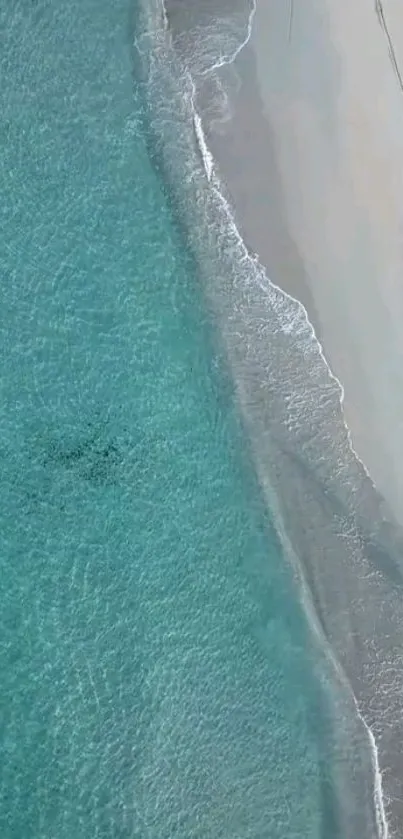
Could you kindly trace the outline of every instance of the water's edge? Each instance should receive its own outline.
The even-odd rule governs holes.
[[[290,507],[283,501],[285,480],[273,453],[273,440],[284,461],[298,470],[302,485],[308,481],[317,508],[333,505],[338,528],[349,528],[342,535],[348,564],[349,551],[354,557],[346,579],[346,590],[351,583],[351,602],[361,591],[361,584],[368,566],[376,576],[370,592],[375,598],[380,591],[396,610],[396,588],[401,586],[401,536],[385,518],[384,506],[364,465],[353,450],[350,433],[343,416],[343,387],[331,372],[304,307],[269,281],[256,258],[248,253],[237,230],[203,132],[202,118],[195,108],[197,89],[186,64],[181,65],[182,97],[178,99],[175,83],[168,71],[162,82],[158,77],[163,69],[160,53],[169,48],[168,18],[164,6],[146,10],[146,32],[136,43],[148,84],[158,81],[165,92],[165,101],[160,100],[152,113],[153,148],[173,185],[176,175],[186,197],[176,197],[190,243],[203,266],[206,290],[224,337],[246,426],[254,445],[258,474],[289,555],[294,557],[294,569],[301,585],[313,628],[324,644],[338,678],[350,695],[365,734],[372,770],[371,789],[378,836],[384,839],[389,835],[376,739],[379,722],[367,713],[363,696],[358,696],[351,674],[356,663],[348,667],[350,650],[348,645],[343,658],[338,622],[322,608],[330,593],[321,591],[322,579],[308,557],[309,537],[297,556],[294,546],[299,540],[290,516]],[[278,332],[283,342],[268,363],[247,342],[243,344],[244,315],[240,314],[240,300],[247,303],[251,329],[257,333],[262,327],[264,303],[274,313]],[[321,431],[311,440],[301,418],[300,375],[292,367],[303,343],[304,363],[311,364],[311,376],[304,389],[304,398],[315,401],[314,421]],[[282,358],[283,367],[277,370],[283,391],[274,408],[280,407],[277,424],[266,427],[267,407],[263,409],[258,379],[263,369],[271,383],[268,387],[273,404],[276,385],[273,373],[276,368],[276,356]],[[250,39],[254,12],[252,6],[244,35],[234,50],[209,66],[208,73],[232,61]],[[326,550],[330,558],[340,547],[340,534],[329,528]],[[318,463],[317,447],[323,442],[333,458],[338,474],[331,464]],[[237,278],[228,284],[224,266],[237,259],[241,270]],[[175,103],[176,127],[172,125],[172,98]],[[206,236],[202,247],[199,240],[200,226]],[[176,149],[175,161],[169,149],[174,142]],[[293,342],[294,359],[287,352]],[[267,448],[267,457],[262,457],[262,444]],[[220,282],[213,282],[221,267]],[[308,471],[311,457],[316,468]],[[251,393],[251,383],[259,394]],[[290,435],[294,435],[294,444],[290,446]],[[190,193],[196,198],[192,207]],[[180,134],[183,147],[176,141]],[[318,501],[318,492],[325,496]]]

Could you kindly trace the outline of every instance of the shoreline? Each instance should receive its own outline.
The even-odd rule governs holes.
[[[207,144],[202,129],[198,138],[203,156],[203,147],[208,151],[208,177],[210,181],[215,162],[233,207],[238,227],[249,250],[255,253],[268,272],[271,280],[292,299],[302,304],[323,353],[323,360],[340,387],[340,403],[352,451],[387,502],[387,517],[391,513],[399,525],[403,522],[401,485],[396,482],[396,472],[379,470],[377,462],[367,455],[373,443],[385,443],[385,435],[377,429],[367,442],[361,433],[360,404],[356,414],[353,398],[350,406],[352,388],[347,376],[341,378],[346,367],[338,362],[337,349],[329,352],[328,329],[322,306],[317,305],[317,298],[306,263],[291,232],[283,188],[279,174],[280,168],[272,140],[273,132],[272,120],[268,117],[259,71],[251,83],[250,70],[252,52],[252,63],[257,64],[259,51],[255,38],[255,27],[259,25],[259,20],[254,19],[257,12],[255,5],[249,20],[248,35],[242,46],[230,60],[237,72],[238,82],[231,113],[220,120],[214,119],[203,123]],[[367,731],[372,753],[374,780],[374,798],[379,835],[383,839],[390,836],[390,826],[385,813],[383,788],[378,746],[373,732],[355,697],[357,713]],[[257,115],[251,116],[254,98],[261,100],[257,105]],[[264,216],[251,207],[251,203],[264,207]],[[289,21],[288,39],[290,39],[294,21],[294,14]],[[286,126],[283,126],[278,143],[284,142]],[[264,65],[267,46],[263,42],[261,51]],[[226,65],[224,60],[211,69],[218,70]],[[391,464],[390,452],[382,446],[382,456],[388,455]],[[262,185],[262,177],[266,167],[269,175]],[[263,142],[264,149],[255,150],[259,140]],[[268,236],[268,228],[274,221],[274,231]],[[395,56],[390,55],[391,65],[396,66]],[[348,383],[348,402],[344,383],[346,378]],[[254,131],[251,151],[250,144],[252,136],[251,125]],[[201,113],[205,109],[201,95]],[[273,202],[273,194],[281,199]],[[338,329],[342,330],[342,322],[338,321]],[[310,175],[315,171],[312,163]],[[288,259],[291,251],[294,258]],[[353,356],[348,353],[349,362]]]
[[[400,314],[403,318],[403,294],[396,293],[400,263],[397,258],[392,268],[389,295],[380,293],[382,282],[382,263],[374,258],[375,271],[370,272],[367,257],[376,228],[376,218],[371,227],[362,212],[358,218],[345,218],[354,204],[347,173],[343,171],[345,194],[336,197],[335,206],[327,203],[329,193],[337,193],[337,184],[329,182],[329,171],[336,166],[332,138],[319,136],[327,114],[314,114],[312,102],[305,106],[312,123],[318,121],[317,138],[306,115],[298,112],[297,95],[292,90],[280,96],[277,91],[280,73],[278,65],[271,74],[264,54],[260,71],[258,56],[266,52],[264,33],[256,37],[265,0],[258,5],[249,42],[235,61],[234,70],[238,74],[239,87],[232,99],[232,114],[220,123],[215,119],[204,126],[208,144],[230,196],[239,228],[248,247],[257,254],[272,281],[293,298],[303,304],[330,369],[342,390],[343,409],[355,452],[386,501],[390,512],[399,524],[403,525],[403,479],[396,468],[396,457],[403,457],[403,401],[398,394],[403,391],[403,375],[396,360],[403,351],[403,342],[399,337]],[[343,249],[343,241],[349,238],[347,225],[358,230],[361,241],[346,244],[346,253],[332,265],[325,252],[332,234],[322,220],[328,211],[332,217],[333,253]],[[277,75],[267,103],[264,88],[275,71]],[[392,327],[394,346],[387,328],[396,303]],[[358,274],[365,275],[365,268],[370,281],[354,282]],[[331,93],[323,90],[321,94],[328,109]],[[368,323],[364,312],[360,315],[363,302],[370,307]],[[310,147],[315,143],[322,146],[316,155]],[[394,378],[385,389],[385,379],[390,373]],[[382,408],[382,397],[377,397],[378,387],[387,404]],[[386,338],[384,342],[376,334],[378,327]],[[365,242],[359,230],[367,227]],[[327,161],[325,140],[330,142]],[[305,187],[299,174],[304,169]],[[380,346],[382,356],[378,360],[376,351]],[[400,249],[400,241],[395,241],[395,251]],[[293,28],[295,38],[296,17],[294,13]],[[316,193],[310,203],[310,189]],[[359,263],[361,247],[364,264]],[[200,98],[202,112],[206,103]],[[274,31],[273,42],[280,35]],[[402,120],[402,155],[403,159],[403,124]],[[303,160],[298,168],[298,154]],[[271,0],[272,9],[278,0]],[[304,146],[308,149],[304,159]]]
[[[214,131],[207,129],[203,130],[203,121],[195,107],[194,126],[208,181],[211,181],[218,163],[218,169],[232,204],[238,228],[246,246],[259,260],[268,271],[272,283],[273,271],[269,269],[272,264],[273,252],[266,239],[264,245],[256,236],[256,224],[250,229],[242,212],[238,216],[239,198],[233,197],[240,180],[238,175],[233,179],[228,173],[228,139],[233,143],[240,137],[236,129],[244,125],[244,114],[240,114],[236,104],[230,117],[223,120],[227,129],[224,133],[226,148],[220,149],[220,141],[214,138]],[[311,293],[308,280],[293,276],[290,283],[277,282],[278,276],[275,283],[280,290],[295,303],[301,303],[305,311],[307,322],[312,328],[313,338],[318,341],[324,363],[330,376],[340,389],[340,403],[352,452],[363,468],[369,479],[373,482],[372,477],[364,462],[354,448],[350,429],[344,414],[345,391],[343,385],[331,368],[326,357],[320,320],[316,313],[314,299]],[[379,839],[389,839],[389,826],[386,816],[384,804],[382,776],[379,760],[379,750],[372,730],[361,712],[354,693],[353,698],[357,715],[367,734],[370,746],[374,784],[374,805]],[[249,19],[247,36],[228,64],[242,61],[241,50],[247,53],[253,34],[254,17],[256,10],[255,4]],[[227,65],[227,60],[222,60],[212,67],[212,72],[219,70]],[[250,108],[251,99],[249,90],[242,98],[242,104],[247,103]],[[274,270],[274,275],[283,275],[284,261],[279,271]],[[337,672],[339,667],[338,661],[334,658],[334,665]],[[265,151],[265,159],[267,156],[267,147],[270,143],[268,136]],[[256,187],[252,186],[250,192],[256,196]],[[275,166],[270,171],[272,191],[273,170]],[[330,646],[329,650],[331,660],[334,654]],[[284,231],[284,220],[280,219],[280,223]],[[242,162],[247,163],[249,159],[242,157]],[[301,274],[305,273],[301,261]],[[232,127],[236,117],[237,127]],[[245,72],[241,81],[245,84]],[[342,683],[345,677],[341,672]],[[275,255],[278,248],[274,248]],[[324,639],[325,644],[330,643]],[[266,133],[264,127],[262,133]]]
[[[384,804],[382,776],[379,760],[379,750],[372,730],[361,712],[354,693],[351,693],[356,714],[366,733],[368,739],[370,751],[374,785],[374,797],[373,801],[377,828],[377,838],[382,839],[389,839],[389,826],[386,816]],[[331,379],[335,381],[340,391],[340,405],[343,413],[344,395],[344,389],[342,384],[332,371],[328,363],[323,349],[323,345],[317,336],[321,326],[318,320],[316,328],[309,318],[306,301],[309,296],[309,288],[301,289],[302,293],[297,296],[276,284],[276,288],[292,302],[303,305],[307,323],[312,329],[312,338],[319,343],[321,357]],[[202,121],[197,110],[195,108],[194,121],[194,128],[203,162],[207,180],[211,182],[215,173],[215,166],[217,159],[213,156],[205,139]],[[339,672],[339,664],[328,640],[325,635],[320,641],[325,657],[329,656],[330,663],[344,686],[346,677],[343,671]],[[345,427],[350,443],[351,451],[355,459],[359,462],[368,478],[376,489],[369,472],[353,446],[350,430],[345,420]],[[309,618],[312,623],[313,632],[321,636],[321,627],[317,625],[316,613]],[[315,605],[310,603],[310,592],[304,608],[309,613],[312,607],[315,612]],[[303,576],[300,581],[302,586],[307,585]],[[347,692],[351,692],[351,685],[347,682]],[[248,44],[247,38],[241,48],[243,48]],[[247,245],[247,237],[242,236]],[[255,256],[260,260],[260,253]],[[223,67],[225,62],[217,66]],[[299,569],[296,574],[299,578]]]
[[[241,146],[234,159],[238,170],[223,178],[224,198],[217,183],[211,183],[211,194],[204,192],[205,202],[196,209],[183,200],[199,177],[193,168],[190,183],[186,181],[183,192],[178,191],[180,213],[185,212],[185,226],[191,247],[208,262],[202,265],[203,281],[208,281],[208,293],[218,305],[217,314],[237,384],[237,393],[257,459],[257,469],[264,491],[268,476],[271,487],[281,501],[281,518],[292,545],[298,544],[298,561],[303,569],[326,639],[357,698],[357,712],[369,734],[374,772],[373,793],[381,781],[374,746],[380,749],[382,771],[388,767],[387,799],[392,831],[401,814],[398,796],[401,762],[396,745],[400,736],[400,706],[393,699],[402,678],[400,671],[391,685],[391,675],[379,673],[379,662],[387,664],[401,625],[401,572],[399,560],[393,569],[393,553],[401,557],[401,543],[388,531],[384,543],[369,535],[382,508],[373,487],[369,488],[346,446],[346,426],[340,427],[340,392],[326,382],[328,366],[305,314],[293,295],[270,283],[268,288],[251,256],[247,254],[241,239],[232,250],[232,262],[237,252],[244,265],[238,264],[239,279],[233,291],[224,283],[224,299],[210,272],[217,257],[217,268],[226,266],[228,251],[222,248],[223,227],[216,234],[210,226],[210,207],[218,211],[217,198],[222,207],[216,220],[221,224],[225,216],[238,237],[230,205],[235,206],[235,220],[250,250],[254,250],[239,219],[243,204],[233,199],[240,168],[252,160],[251,146]],[[235,135],[233,115],[239,112],[234,106],[231,120],[224,114],[226,134],[220,150],[215,150],[209,97],[203,89],[209,75],[205,73],[201,83],[191,61],[188,66],[196,80],[192,96],[196,103],[192,129],[198,138],[198,153],[203,156],[201,137],[207,136],[207,150],[213,152],[204,175],[211,182],[212,167],[217,161],[220,176],[228,159],[229,139]],[[321,394],[309,426],[290,429],[290,398],[301,399],[301,361],[305,356],[307,408],[315,393]],[[183,133],[176,148],[165,146],[164,161],[169,182],[176,193],[179,148],[189,151],[188,140]],[[244,82],[245,65],[251,69],[252,90],[258,90],[253,73],[253,59],[247,46],[238,54],[236,71],[239,83],[231,88],[245,100]],[[267,122],[258,111],[259,122],[248,121],[254,137],[267,130]],[[243,287],[241,277],[255,268],[257,285]],[[193,221],[204,222],[207,236],[204,246]],[[335,475],[333,457],[338,455],[337,473],[342,464],[338,457],[347,457],[347,468]],[[318,523],[318,537],[305,528],[307,517]],[[261,326],[266,315],[270,315],[264,334],[257,334],[255,324]],[[382,837],[389,835],[385,817],[377,830]],[[267,381],[268,349],[273,357],[270,369],[274,381]],[[348,540],[340,524],[359,531]],[[356,476],[357,487],[347,488],[348,473]],[[273,315],[283,335],[271,333]],[[219,243],[219,249],[213,257],[205,248]],[[291,412],[303,422],[299,404]],[[387,709],[382,705],[381,688],[389,701]],[[324,442],[325,461],[316,449]],[[265,197],[264,211],[273,195],[271,191]],[[257,172],[263,159],[254,157]],[[196,116],[202,115],[198,135]],[[351,828],[346,815],[346,837]],[[352,501],[353,513],[349,513],[348,500]],[[328,562],[323,564],[324,551]],[[252,357],[250,339],[254,344]]]
[[[218,132],[216,119],[205,126],[206,142],[201,121],[198,139],[203,157],[205,148],[208,155],[206,171],[210,182],[215,162],[232,202],[238,227],[249,250],[255,253],[268,272],[271,280],[290,297],[304,306],[306,316],[321,347],[324,362],[340,387],[340,403],[353,454],[357,457],[372,482],[376,475],[375,487],[380,489],[399,524],[403,521],[400,499],[397,507],[387,484],[376,468],[372,471],[361,456],[367,454],[366,446],[361,447],[358,434],[358,452],[354,446],[357,426],[354,415],[345,404],[345,388],[338,374],[344,368],[336,362],[333,367],[334,353],[328,361],[326,331],[317,308],[304,261],[292,237],[278,245],[278,234],[287,239],[289,226],[280,184],[274,184],[279,170],[275,152],[272,148],[272,127],[265,111],[264,96],[257,108],[257,121],[258,131],[254,133],[254,141],[263,140],[264,150],[255,157],[253,151],[245,155],[251,136],[247,127],[257,123],[250,117],[254,95],[260,97],[262,93],[258,72],[250,87],[250,50],[254,55],[252,61],[257,62],[257,51],[254,34],[259,21],[255,21],[256,3],[249,18],[248,34],[242,46],[230,60],[229,64],[236,63],[239,84],[231,114],[223,119]],[[353,693],[357,713],[367,732],[372,754],[374,781],[374,800],[379,837],[385,839],[390,836],[389,823],[385,813],[383,788],[378,746],[372,730],[360,710],[357,700]],[[254,201],[263,205],[265,211],[263,219],[247,205],[250,200]],[[261,184],[262,174],[269,159],[269,183]],[[294,21],[294,6],[289,21],[288,37],[290,40]],[[268,237],[268,228],[274,220],[274,232]],[[219,70],[227,62],[221,61],[212,70]],[[291,249],[294,259],[286,265]],[[280,201],[273,202],[273,194],[280,197]],[[275,203],[274,215],[269,211]],[[238,168],[240,161],[242,165],[242,174]],[[394,54],[390,59],[395,63]]]
[[[245,137],[239,142],[246,116],[238,117],[238,107],[228,127],[225,155],[213,131],[210,137],[216,158],[234,195],[234,203],[247,239],[266,267],[272,280],[304,304],[331,369],[343,388],[343,410],[354,448],[399,524],[403,525],[403,475],[398,467],[403,458],[403,376],[399,359],[403,357],[403,344],[400,326],[403,315],[403,292],[399,289],[403,255],[401,231],[403,226],[403,179],[398,169],[403,156],[403,103],[389,49],[373,8],[362,2],[348,20],[336,2],[329,0],[320,14],[315,0],[294,11],[290,33],[283,4],[276,0],[262,0],[257,6],[249,49],[253,54],[257,92],[256,112],[252,122],[258,136],[265,132],[265,150],[253,148],[254,170],[260,182],[257,190],[248,171],[248,184],[240,186],[240,176],[228,166],[228,136],[245,148]],[[276,177],[275,206],[281,208],[274,236],[268,237],[267,211]],[[369,46],[364,56],[357,56],[355,31],[364,34]],[[259,193],[264,212],[261,233],[255,227],[259,215],[251,204]],[[285,235],[291,240],[296,256],[290,270],[283,256],[290,251]],[[244,85],[248,74],[246,53],[240,75]],[[237,104],[241,109],[246,98],[241,89]],[[233,158],[243,159],[239,146]],[[303,45],[309,43],[310,57]],[[248,143],[255,142],[249,132]]]

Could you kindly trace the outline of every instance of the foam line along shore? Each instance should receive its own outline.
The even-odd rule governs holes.
[[[177,194],[195,250],[202,252],[206,284],[211,283],[210,289],[234,371],[240,402],[258,455],[262,483],[267,483],[280,501],[281,515],[299,555],[325,633],[352,686],[364,721],[369,725],[380,749],[380,766],[387,769],[386,806],[394,809],[390,830],[398,822],[398,795],[401,762],[395,746],[396,732],[399,730],[398,695],[402,678],[397,651],[401,612],[399,590],[401,585],[401,533],[387,517],[383,500],[352,450],[340,406],[341,388],[331,376],[304,309],[293,300],[296,289],[285,295],[269,282],[257,260],[247,252],[232,221],[231,235],[228,203],[224,208],[220,186],[235,207],[239,226],[249,245],[239,185],[243,172],[257,171],[251,180],[260,217],[268,216],[277,225],[277,264],[287,266],[285,211],[276,192],[278,173],[271,157],[267,119],[252,109],[258,90],[250,41],[237,55],[235,74],[224,79],[232,95],[233,115],[219,114],[226,133],[220,136],[217,114],[222,102],[223,80],[210,77],[206,69],[216,61],[219,39],[205,36],[213,31],[209,21],[187,21],[175,44],[194,80],[187,79],[188,106],[193,100],[198,108],[185,114],[177,108],[184,159],[189,158],[186,119],[199,131],[198,155],[208,152],[209,193],[199,186],[193,159],[181,184],[189,188],[186,202]],[[216,23],[221,34],[221,53],[230,57],[245,38],[248,16],[243,15],[243,30],[229,25],[225,44],[225,14]],[[301,284],[297,288],[323,342],[308,286]],[[176,144],[176,163],[168,146],[163,150],[174,181],[180,171]],[[233,262],[238,259],[236,275],[231,285],[224,279],[230,251]],[[266,185],[262,174],[267,169],[274,188],[264,196],[256,183]],[[213,179],[214,159],[225,176],[219,184]],[[260,137],[262,158],[251,145],[251,137]],[[386,835],[386,818],[381,805],[380,835]],[[188,200],[191,189],[199,190],[194,209]],[[214,114],[211,91],[222,95]],[[385,663],[393,659],[393,673],[381,674]],[[375,765],[379,803],[380,768]],[[312,521],[310,534],[302,523]],[[296,272],[287,274],[297,284]],[[388,723],[385,722],[385,703],[387,703]],[[300,266],[294,252],[294,268]],[[244,128],[249,127],[246,146]],[[203,228],[205,244],[199,240]],[[175,26],[175,9],[170,23]]]

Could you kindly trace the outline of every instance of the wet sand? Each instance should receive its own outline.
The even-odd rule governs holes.
[[[210,125],[209,142],[232,197],[242,231],[250,247],[258,253],[275,283],[304,303],[332,369],[345,388],[344,410],[355,448],[399,521],[403,523],[403,228],[403,95],[398,76],[399,56],[403,56],[403,35],[395,39],[402,16],[395,0],[381,18],[374,4],[359,0],[353,5],[335,0],[289,3],[284,0],[258,0],[250,42],[234,63],[239,83],[234,85],[231,99],[232,119]]]
[[[403,478],[400,472],[403,438],[402,338],[399,327],[402,314],[400,220],[403,148],[403,98],[385,26],[373,5],[357,0],[353,10],[344,2],[311,0],[292,5],[286,0],[259,0],[251,37],[230,67],[222,56],[232,56],[246,32],[248,7],[244,2],[242,27],[234,24],[234,10],[210,0],[199,4],[181,0],[169,0],[168,17],[175,47],[195,80],[196,104],[208,143],[239,228],[250,250],[257,253],[271,279],[305,306],[330,365],[345,389],[344,409],[355,447],[399,522],[403,524]],[[322,631],[353,690],[360,712],[377,738],[390,837],[400,836],[403,819],[402,709],[403,674],[403,554],[400,528],[390,527],[384,506],[347,445],[338,396],[314,342],[301,322],[281,333],[273,299],[251,280],[253,270],[239,264],[235,284],[227,284],[226,253],[233,255],[234,248],[214,239],[207,208],[204,229],[216,250],[201,253],[205,279],[210,283],[239,398],[262,485],[281,532],[297,557]],[[377,772],[368,783],[368,761],[353,748],[353,780],[346,767],[350,760],[343,712],[335,715],[340,750],[338,766],[346,780],[340,800],[340,837],[373,836],[364,812],[370,810]],[[196,249],[203,218],[193,223],[191,195],[186,205],[186,233]],[[210,70],[219,55],[224,66]],[[215,202],[206,195],[201,208]],[[297,320],[296,305],[286,301]],[[387,836],[385,823],[377,835]]]
[[[403,34],[395,45],[391,36],[402,16],[395,3],[388,6],[388,17],[380,18],[374,4],[359,0],[352,6],[332,0],[287,3],[283,0],[258,0],[250,41],[223,79],[230,91],[229,108],[223,120],[206,122],[208,141],[233,203],[241,231],[249,247],[258,254],[273,281],[304,304],[331,367],[344,387],[344,411],[355,448],[399,523],[403,524],[403,211],[403,96],[398,73],[399,54],[403,57]],[[380,749],[391,835],[397,835],[402,813],[400,802],[403,769],[396,745],[401,735],[399,689],[401,681],[399,605],[382,587],[364,583],[357,566],[353,569],[339,539],[332,549],[336,572],[333,582],[314,555],[315,535],[302,539],[300,530],[294,535],[326,634],[345,669],[367,719],[374,728]],[[305,474],[301,512],[318,522],[325,517],[309,498],[309,483]],[[292,532],[296,500],[287,523]],[[379,610],[380,619],[371,625],[372,610]],[[336,606],[342,586],[347,600]],[[354,641],[343,648],[346,630]],[[354,616],[350,604],[360,604]]]

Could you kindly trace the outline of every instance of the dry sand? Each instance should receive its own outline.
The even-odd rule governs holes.
[[[387,11],[368,0],[258,0],[249,48],[239,55],[235,68],[240,77],[231,120],[209,132],[209,141],[234,200],[243,234],[268,268],[271,278],[305,304],[332,368],[345,388],[345,412],[355,448],[399,520],[403,524],[403,93],[399,76],[400,55],[403,69],[403,13],[395,0],[386,3]]]

